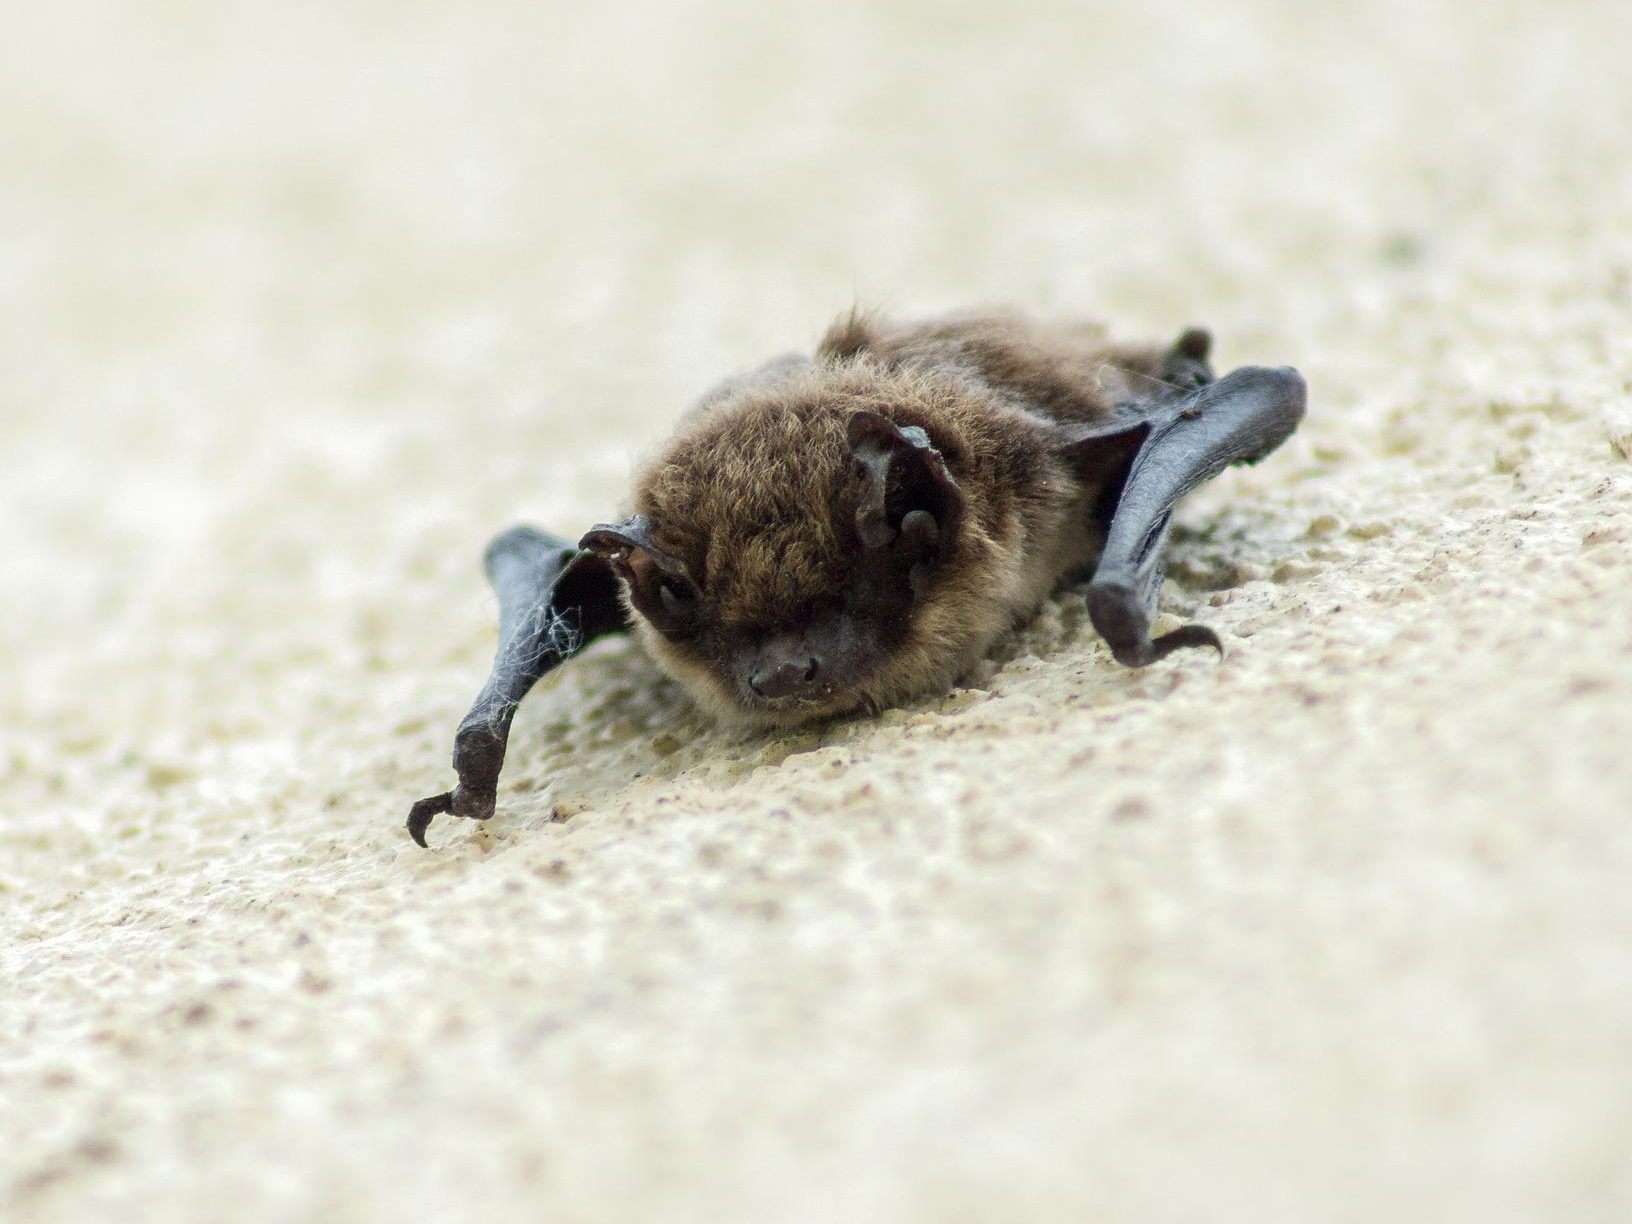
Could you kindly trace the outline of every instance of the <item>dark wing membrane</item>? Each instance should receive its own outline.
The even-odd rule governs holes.
[[[609,563],[532,527],[516,526],[496,537],[487,547],[483,564],[500,602],[499,644],[488,680],[456,731],[452,763],[459,780],[453,790],[415,802],[406,825],[415,842],[425,847],[425,832],[434,817],[443,812],[484,821],[494,813],[498,779],[504,762],[509,732],[518,705],[539,679],[595,638],[625,627],[617,580]]]
[[[1149,633],[1162,574],[1162,559],[1174,507],[1185,495],[1232,464],[1256,462],[1276,449],[1297,428],[1306,408],[1304,379],[1292,368],[1245,367],[1189,391],[1119,406],[1104,422],[1060,426],[1058,449],[1083,473],[1105,475],[1111,482],[1104,513],[1105,544],[1088,590],[1088,608],[1093,623],[1120,663],[1142,667],[1183,646],[1221,646],[1213,631],[1201,625],[1188,625],[1152,641]]]

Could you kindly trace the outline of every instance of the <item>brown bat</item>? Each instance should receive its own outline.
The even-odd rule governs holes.
[[[1222,647],[1212,629],[1192,624],[1153,639],[1150,632],[1172,509],[1182,496],[1229,465],[1260,460],[1293,433],[1305,410],[1305,380],[1292,368],[1245,367],[1214,380],[1208,331],[1190,328],[1170,345],[1114,344],[1096,323],[1048,324],[1002,313],[895,324],[853,313],[830,328],[811,357],[784,355],[709,392],[637,478],[632,516],[591,529],[576,546],[527,526],[512,527],[488,545],[485,567],[500,600],[500,643],[489,680],[455,734],[456,788],[414,804],[406,826],[419,845],[435,814],[490,818],[514,710],[536,681],[597,636],[632,627],[652,657],[704,708],[725,719],[782,727],[945,691],[1067,577],[1086,572],[1089,617],[1120,663],[1143,667],[1184,646]]]

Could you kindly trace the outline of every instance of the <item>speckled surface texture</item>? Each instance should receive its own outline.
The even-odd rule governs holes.
[[[1624,1220],[1632,1217],[1632,82],[1626,3],[1197,4],[1169,6],[828,5],[44,4],[11,13],[0,49],[0,660],[0,1216],[31,1220],[1118,1221]],[[741,738],[706,726],[627,641],[601,644],[539,689],[519,716],[499,816],[487,829],[440,822],[426,854],[401,829],[408,801],[448,785],[448,738],[490,657],[494,609],[477,564],[487,534],[520,517],[568,534],[616,509],[634,462],[713,378],[813,337],[854,298],[908,312],[989,303],[1104,314],[1133,335],[1212,325],[1223,363],[1293,362],[1310,378],[1313,414],[1284,452],[1187,502],[1164,607],[1215,626],[1230,647],[1132,673],[1114,666],[1069,591],[947,700],[785,738]]]

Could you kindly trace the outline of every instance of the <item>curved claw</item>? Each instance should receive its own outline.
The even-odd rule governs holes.
[[[1191,623],[1169,632],[1155,639],[1151,644],[1152,661],[1158,660],[1178,649],[1191,648],[1212,648],[1223,660],[1225,653],[1221,640],[1211,628],[1198,623]]]
[[[413,804],[406,822],[406,827],[413,840],[422,848],[429,848],[424,834],[436,815],[451,813],[453,804],[453,791],[422,799]]]

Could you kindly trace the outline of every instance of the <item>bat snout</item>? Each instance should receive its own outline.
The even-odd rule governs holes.
[[[724,671],[739,707],[752,719],[782,726],[842,714],[869,703],[868,687],[882,657],[873,620],[835,602],[829,606],[818,605],[766,632],[746,634],[739,638]]]
[[[822,659],[802,643],[770,647],[762,652],[748,679],[749,686],[757,696],[768,699],[812,697],[822,692]]]

